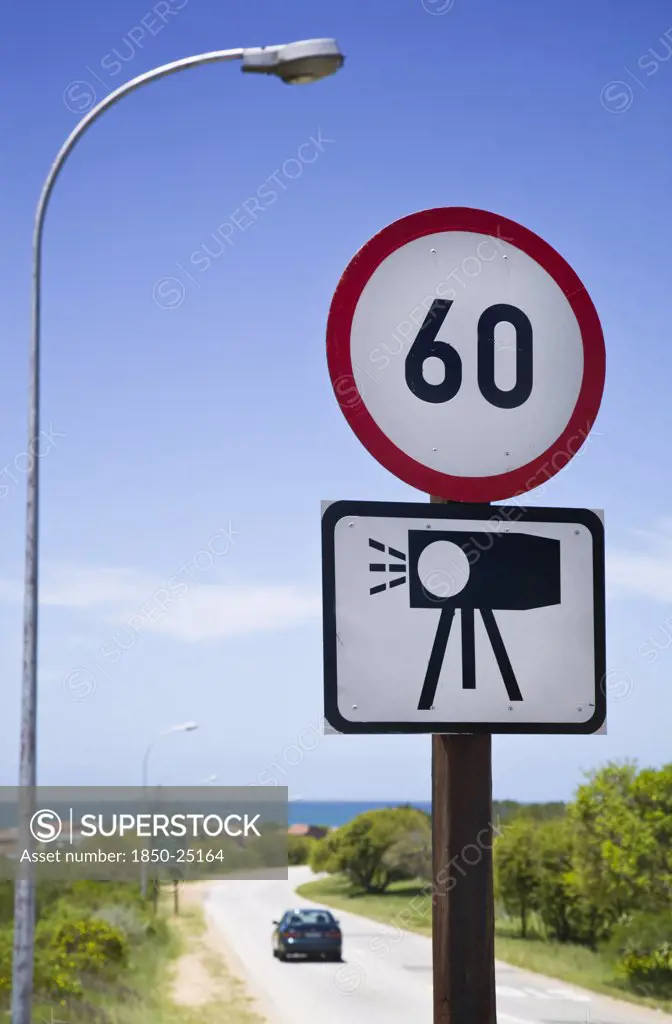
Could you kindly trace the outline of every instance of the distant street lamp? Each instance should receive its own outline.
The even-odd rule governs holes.
[[[173,726],[155,735],[148,745],[143,758],[142,777],[142,785],[145,792],[148,787],[148,775],[149,757],[156,744],[162,737],[179,732],[189,732],[198,729],[198,723],[191,721]]]
[[[170,728],[159,733],[151,740],[146,749],[143,760],[142,775],[142,783],[145,800],[147,797],[147,792],[149,783],[148,778],[148,768],[150,755],[156,744],[162,737],[179,732],[188,732],[196,730],[198,727],[197,723],[191,721],[170,727]],[[148,864],[141,860],[141,870],[140,874],[142,895],[146,897],[147,891],[147,887]]]

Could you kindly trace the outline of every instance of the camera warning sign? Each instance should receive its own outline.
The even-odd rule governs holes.
[[[461,505],[341,501],[323,504],[322,531],[323,561],[325,714],[329,726],[340,733],[593,733],[604,727],[606,711],[605,687],[604,532],[600,513],[579,509],[523,508],[519,506]]]

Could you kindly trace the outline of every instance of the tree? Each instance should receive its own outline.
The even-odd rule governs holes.
[[[566,805],[561,802],[535,803],[521,803],[511,800],[495,801],[493,803],[493,812],[494,818],[502,823],[509,823],[522,817],[533,820],[539,821],[564,817],[566,810]]]
[[[611,764],[589,774],[586,783],[579,787],[575,801],[570,807],[569,814],[575,830],[575,860],[578,882],[583,890],[594,894],[604,914],[616,921],[636,900],[637,885],[638,833],[642,825],[634,805],[633,787],[637,772],[634,763]]]
[[[543,923],[551,936],[562,942],[569,942],[573,937],[572,917],[576,894],[572,876],[573,832],[571,824],[567,820],[547,822],[538,828],[537,837],[540,855],[540,873],[537,894],[538,906]]]
[[[537,908],[540,879],[540,870],[537,826],[523,818],[506,827],[495,843],[494,852],[496,892],[508,913],[519,918],[522,938],[527,937],[527,927],[530,912]]]
[[[562,942],[574,942],[594,948],[609,928],[603,909],[590,890],[586,889],[575,868],[576,858],[576,838],[573,823],[568,818],[542,822],[537,829],[537,842],[539,854],[539,882],[537,892],[537,906],[543,923],[550,936]]]
[[[308,863],[314,873],[325,873],[334,874],[340,871],[340,862],[338,851],[340,840],[340,828],[332,831],[322,839],[313,843],[310,849]]]
[[[639,772],[634,763],[610,764],[588,776],[588,781],[580,787],[570,813],[576,829],[576,871],[584,891],[592,894],[610,925],[635,911],[657,911],[670,906],[672,890],[672,764],[657,770],[649,769]]]
[[[315,872],[344,873],[353,885],[370,892],[384,892],[391,882],[415,876],[423,861],[422,850],[427,848],[431,831],[429,819],[425,813],[412,807],[400,807],[365,812],[318,843],[311,853],[311,866]]]
[[[647,907],[656,912],[670,907],[672,900],[672,765],[668,764],[657,770],[649,769],[641,771],[636,778],[633,786],[635,805],[649,837],[646,847],[639,850],[638,869],[649,881],[644,888]]]
[[[393,842],[384,855],[383,860],[384,865],[396,878],[418,878],[429,882],[432,876],[432,843],[430,826],[403,833],[397,840]]]

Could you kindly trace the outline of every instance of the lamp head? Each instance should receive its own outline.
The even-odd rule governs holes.
[[[244,51],[242,67],[243,72],[273,74],[288,84],[308,84],[333,74],[343,66],[344,59],[335,40],[326,38],[301,41],[272,47],[248,49]]]

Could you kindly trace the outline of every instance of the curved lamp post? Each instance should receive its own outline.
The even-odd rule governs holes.
[[[165,736],[179,732],[189,732],[198,729],[198,723],[191,721],[185,723],[173,726],[155,735],[148,745],[143,758],[142,777],[142,788],[146,791],[149,783],[148,774],[149,758],[158,740]]]
[[[191,721],[173,726],[156,734],[147,746],[143,759],[142,770],[142,782],[143,794],[146,800],[149,781],[149,774],[148,772],[150,755],[156,744],[162,737],[179,732],[188,732],[196,730],[198,726],[197,722]],[[148,865],[141,861],[141,891],[144,897],[147,893],[147,869]]]
[[[37,207],[33,239],[32,329],[30,356],[28,451],[37,451],[40,428],[40,312],[43,226],[51,193],[65,162],[81,137],[103,112],[143,85],[181,70],[211,63],[240,60],[244,72],[274,75],[289,84],[306,84],[333,74],[342,66],[344,59],[334,39],[316,39],[269,47],[211,51],[165,64],[134,78],[111,93],[99,103],[78,123],[57,154],[44,184]],[[21,795],[19,814],[19,848],[32,850],[34,842],[30,832],[30,820],[34,810],[36,775],[37,644],[38,622],[38,529],[39,459],[34,457],[27,474],[27,492],[23,654],[21,705],[19,784]],[[35,869],[28,863],[17,878],[15,889],[11,1024],[31,1024],[35,909]]]

